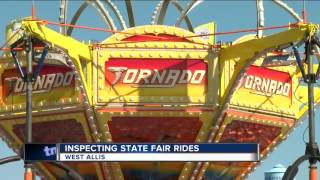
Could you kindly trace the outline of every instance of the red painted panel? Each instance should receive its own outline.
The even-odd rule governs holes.
[[[202,123],[198,118],[190,117],[114,117],[108,123],[112,137],[114,142],[194,142]]]
[[[81,123],[80,123],[73,119],[69,119],[65,120],[58,120],[46,122],[41,122],[33,123],[33,143],[51,143],[72,142],[77,142],[82,143],[87,142]],[[81,173],[85,179],[97,179],[96,172],[96,167],[93,162],[65,162],[65,164],[71,166],[75,170]],[[69,179],[64,171],[46,163],[43,163],[46,168],[58,179]],[[24,123],[19,125],[14,125],[13,131],[23,142],[24,138]]]
[[[69,87],[74,84],[74,74],[70,68],[64,66],[48,65],[44,65],[39,75],[35,81],[33,85],[33,93],[38,93],[47,92],[55,88],[65,87]],[[2,97],[4,98],[11,95],[21,94],[25,92],[26,84],[22,78],[18,74],[16,69],[8,69],[3,72],[2,77],[3,86],[2,87]],[[32,68],[35,69],[35,66]]]
[[[233,120],[230,124],[227,125],[221,137],[220,142],[224,142],[225,143],[229,142],[244,143],[258,143],[260,146],[260,151],[263,151],[281,132],[281,128],[272,126],[254,123],[241,121],[237,120]]]
[[[174,35],[162,34],[154,35],[156,34],[145,34],[141,35],[136,35],[126,38],[125,38],[120,41],[125,41],[142,42],[158,41],[165,42],[191,42],[188,39],[175,36]]]
[[[71,119],[67,119],[69,120],[58,120],[46,122],[41,122],[33,123],[33,142],[40,143],[50,143],[71,142],[86,142],[86,140],[84,132],[81,124],[75,120]],[[19,125],[14,125],[13,130],[13,131],[23,142],[24,138],[24,124],[17,124]]]
[[[245,74],[243,79],[241,81],[240,86],[246,89],[253,90],[257,91],[264,94],[268,96],[270,96],[273,94],[284,96],[291,98],[292,90],[292,80],[289,73],[274,70],[263,67],[259,67],[251,65],[247,70]]]
[[[134,59],[110,58],[105,64],[105,80],[107,85],[111,86],[118,85],[116,86],[127,85],[135,85],[139,87],[153,87],[151,88],[159,87],[173,87],[180,84],[187,84],[200,85],[207,84],[207,64],[202,60],[192,60],[170,59],[156,59],[152,58],[148,59]]]

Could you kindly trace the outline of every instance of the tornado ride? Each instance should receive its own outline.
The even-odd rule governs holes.
[[[308,109],[307,87],[302,82],[302,76],[291,48],[303,45],[305,41],[317,35],[318,25],[306,23],[290,8],[283,1],[274,1],[296,18],[294,22],[284,26],[264,27],[262,20],[262,1],[257,0],[258,25],[256,29],[242,32],[258,32],[240,37],[232,43],[215,43],[215,36],[228,33],[215,32],[214,22],[193,28],[188,13],[200,3],[192,0],[184,9],[177,1],[161,1],[155,9],[151,25],[135,26],[133,11],[131,1],[125,1],[129,19],[128,28],[119,11],[111,1],[84,1],[68,25],[65,17],[57,23],[31,17],[13,21],[7,28],[7,42],[0,60],[1,89],[0,94],[0,135],[10,148],[20,156],[24,141],[24,132],[26,121],[26,100],[27,79],[32,79],[32,143],[85,142],[117,142],[122,143],[147,142],[198,143],[258,143],[260,147],[260,159],[266,158],[273,149],[287,138],[288,134],[297,126]],[[238,179],[243,179],[261,162],[101,162],[73,162],[64,164],[72,168],[86,179]],[[110,29],[93,28],[75,25],[81,13],[88,5],[99,9]],[[73,28],[82,28],[112,33],[108,38],[100,42],[88,44],[82,43],[71,37]],[[67,179],[65,172],[49,163],[33,163],[34,172],[43,179]],[[175,6],[181,14],[174,26],[163,25],[166,10],[169,5]],[[25,75],[27,63],[26,42],[31,44],[33,76]],[[116,30],[114,23],[104,5],[108,5],[120,22],[120,30]],[[282,29],[283,31],[267,36],[261,35],[264,29]],[[316,85],[314,101],[320,103],[320,89]],[[60,33],[48,28],[48,24],[62,27]],[[179,28],[182,21],[186,22],[188,29]]]

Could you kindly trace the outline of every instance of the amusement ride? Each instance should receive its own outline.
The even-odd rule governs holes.
[[[320,42],[317,36],[319,25],[307,22],[305,9],[301,16],[282,0],[272,0],[295,20],[287,25],[266,27],[264,23],[264,11],[263,0],[256,0],[257,27],[225,32],[216,32],[215,23],[211,22],[195,27],[188,15],[198,6],[207,2],[193,0],[184,6],[177,0],[163,0],[157,3],[149,25],[135,26],[134,1],[128,0],[122,2],[127,10],[128,24],[116,4],[109,0],[84,0],[69,22],[67,18],[68,0],[60,0],[60,10],[59,23],[37,18],[33,5],[32,16],[12,21],[6,28],[6,42],[0,47],[3,53],[0,59],[0,137],[17,155],[0,160],[2,164],[23,159],[24,143],[65,143],[69,142],[124,143],[259,143],[259,158],[264,159],[277,146],[286,139],[289,133],[300,123],[302,118],[307,114],[309,119],[309,141],[306,147],[306,154],[293,163],[285,174],[284,179],[293,179],[298,170],[297,166],[306,159],[310,162],[310,180],[317,179],[316,162],[320,158],[317,144],[315,140],[314,113],[314,106],[320,102],[320,88],[314,85],[319,78],[320,70],[317,63],[313,63],[314,57],[320,62],[319,48]],[[25,162],[25,179],[30,180],[36,175],[43,179],[142,179],[180,179],[244,179],[260,162],[67,162]],[[93,7],[103,19],[107,28],[90,27],[76,24],[80,17],[87,7]],[[100,42],[82,43],[71,36],[74,29],[82,29],[110,33],[109,37]],[[174,25],[163,25],[169,6],[173,6],[180,14]],[[249,33],[232,42],[215,42],[215,36],[237,34]],[[266,30],[283,30],[265,37]],[[59,26],[59,33],[47,26]],[[183,21],[186,25],[186,30],[180,27]]]

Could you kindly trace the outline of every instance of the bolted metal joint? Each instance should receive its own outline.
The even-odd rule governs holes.
[[[315,164],[317,160],[316,157],[317,156],[319,155],[319,151],[317,143],[313,143],[310,142],[306,143],[306,147],[305,154],[308,154],[312,156],[309,159],[310,164]]]
[[[317,79],[317,77],[315,73],[310,73],[312,74],[307,74],[306,77],[305,82],[308,83],[308,82],[312,83],[316,83]]]
[[[24,78],[24,82],[34,82],[35,80],[34,76],[33,78],[33,73],[26,73],[25,77]]]
[[[24,40],[25,48],[25,52],[28,53],[32,50],[32,46],[31,48],[32,44],[31,40],[32,42],[32,40],[30,36],[25,36],[23,40]]]

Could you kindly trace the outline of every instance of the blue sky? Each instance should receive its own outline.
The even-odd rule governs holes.
[[[219,32],[240,29],[255,28],[256,24],[255,1],[206,1],[196,8],[189,14],[194,26],[213,21],[217,22],[217,31]],[[304,154],[304,143],[302,138],[303,132],[307,126],[305,120],[289,137],[286,141],[279,145],[275,151],[271,153],[267,159],[263,160],[263,163],[257,167],[256,171],[249,175],[248,180],[255,180],[263,179],[263,173],[271,168],[276,164],[280,163],[286,166],[290,165],[296,158]],[[0,46],[4,41],[5,25],[14,19],[31,15],[31,1],[0,1]],[[282,25],[295,21],[289,15],[270,1],[265,1],[265,26]],[[133,3],[134,9],[136,25],[140,25],[149,24],[154,8],[159,1],[137,1]],[[54,1],[35,1],[37,17],[54,21],[58,21],[59,11],[59,0]],[[0,166],[1,179],[8,179],[16,180],[23,179],[23,162],[21,161]],[[78,24],[99,27],[105,27],[102,20],[92,8],[88,8],[82,15]],[[95,32],[90,32],[82,30],[75,30],[73,36],[80,40],[96,40],[100,41],[111,35],[107,33]],[[308,1],[306,5],[308,13],[308,21],[316,23],[320,23],[320,1]],[[166,16],[165,24],[169,25],[173,25],[178,17],[178,14],[171,5],[169,12]],[[68,15],[70,21],[73,12],[79,7],[80,1],[69,1]],[[13,154],[4,143],[0,141],[0,158]],[[300,171],[296,179],[307,179],[308,173],[306,163],[300,167]],[[299,13],[302,11],[302,1],[285,1]],[[124,2],[120,1],[113,1],[118,7],[126,20],[125,7]],[[241,34],[233,35],[217,37],[218,40],[227,41],[233,41]],[[318,121],[319,112],[317,111],[316,116]],[[182,4],[186,5],[188,3],[183,0]],[[316,137],[319,139],[319,132]],[[308,134],[304,136],[307,138]]]

